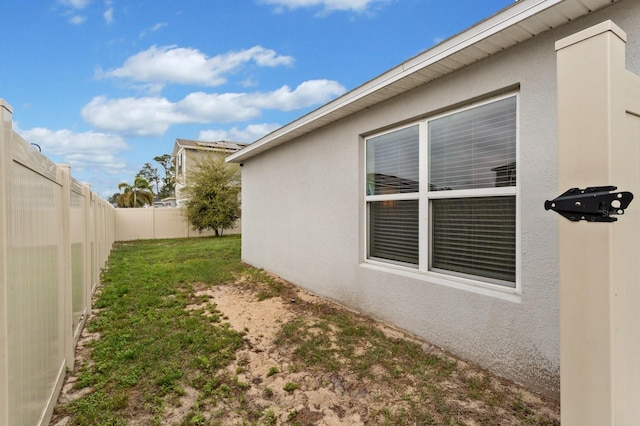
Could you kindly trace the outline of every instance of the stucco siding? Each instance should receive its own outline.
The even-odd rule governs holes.
[[[622,1],[431,83],[245,161],[242,171],[243,226],[243,261],[272,272],[308,290],[398,326],[428,341],[524,385],[553,397],[559,397],[558,233],[558,216],[543,209],[544,200],[558,196],[555,41],[609,18],[629,34],[627,66],[631,71],[640,72],[640,2]],[[431,276],[394,271],[365,263],[364,184],[363,136],[445,111],[472,101],[510,92],[518,93],[518,170],[517,205],[519,261],[518,291],[514,293],[480,287],[454,285]]]

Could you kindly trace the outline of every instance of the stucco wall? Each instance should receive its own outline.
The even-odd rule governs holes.
[[[428,341],[524,385],[553,397],[559,397],[558,215],[544,210],[543,201],[558,196],[557,173],[556,70],[554,42],[559,39],[609,18],[626,31],[629,37],[627,67],[634,72],[640,71],[640,2],[623,1],[572,23],[394,99],[250,159],[243,165],[243,261],[272,272],[306,289],[396,325]],[[364,164],[362,135],[431,115],[491,94],[514,89],[519,93],[518,207],[520,260],[519,292],[515,294],[469,286],[457,286],[431,277],[379,268],[365,263],[364,231]]]

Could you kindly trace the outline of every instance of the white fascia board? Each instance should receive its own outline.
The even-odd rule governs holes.
[[[440,61],[529,18],[568,0],[520,0],[494,15],[480,22],[458,34],[449,38],[430,49],[412,58],[317,109],[286,125],[265,136],[241,150],[226,158],[226,162],[241,162],[287,141],[285,136],[310,124],[406,77]]]
[[[401,64],[404,73],[412,73],[424,68],[463,50],[526,19],[554,6],[566,0],[533,0],[529,1],[521,0],[506,8],[491,17],[481,21],[463,32],[449,38],[425,52]]]
[[[183,147],[178,140],[177,138],[174,143],[174,146],[172,152],[172,156],[174,156],[175,157],[180,151]]]

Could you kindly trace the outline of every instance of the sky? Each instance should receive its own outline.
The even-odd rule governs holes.
[[[13,107],[13,129],[29,142],[39,145],[43,154],[56,163],[70,164],[73,178],[91,184],[93,190],[105,199],[117,191],[119,182],[131,182],[146,162],[161,170],[152,158],[172,152],[176,138],[210,141],[227,140],[250,143],[376,77],[399,64],[509,6],[514,0],[57,0],[0,0],[0,26],[4,40],[0,57],[0,97]]]

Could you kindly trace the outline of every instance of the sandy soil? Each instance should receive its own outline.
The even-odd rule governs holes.
[[[290,368],[294,363],[292,356],[283,347],[274,344],[274,337],[282,325],[299,315],[306,315],[296,304],[305,303],[329,303],[292,286],[285,297],[275,297],[258,301],[255,287],[237,284],[212,287],[195,284],[196,296],[205,296],[210,299],[200,305],[191,305],[188,309],[202,309],[212,302],[223,315],[223,322],[228,322],[234,329],[245,332],[245,347],[237,353],[235,362],[227,368],[232,376],[239,371],[238,380],[250,384],[244,399],[258,412],[269,411],[272,418],[277,418],[277,424],[286,424],[294,412],[299,423],[331,426],[377,424],[372,418],[372,413],[383,407],[403,407],[402,394],[387,383],[361,379],[347,373],[335,373],[313,374],[303,369],[292,372]],[[518,394],[528,407],[532,407],[546,419],[545,424],[559,424],[559,408],[557,403],[546,401],[536,395],[495,377],[491,385],[501,389],[512,386],[513,394]],[[194,406],[199,393],[194,389],[187,387],[181,400],[168,403],[162,424],[169,425],[181,424]],[[58,402],[67,402],[93,391],[89,388],[77,390],[73,388],[76,378],[75,372],[68,376]],[[76,365],[91,361],[86,344],[100,336],[89,333],[85,329],[78,344]],[[244,424],[245,419],[239,417],[235,409],[224,410],[223,424]],[[481,374],[481,370],[458,360],[458,374],[470,375]],[[415,339],[389,326],[378,324],[381,330],[393,338]],[[473,407],[478,402],[471,400],[461,400],[455,402],[466,411],[470,409],[487,410],[483,406]],[[520,424],[515,420],[497,411],[496,416],[501,419],[499,424]],[[423,351],[448,356],[434,346],[421,342]],[[284,391],[285,384],[289,382],[299,384],[299,388],[292,392]],[[480,424],[471,417],[460,419],[461,423],[471,425]],[[448,385],[454,395],[458,385],[453,381]],[[147,419],[139,419],[128,424],[146,424]],[[68,419],[57,421],[56,426],[64,426]],[[268,373],[277,367],[278,374]]]

